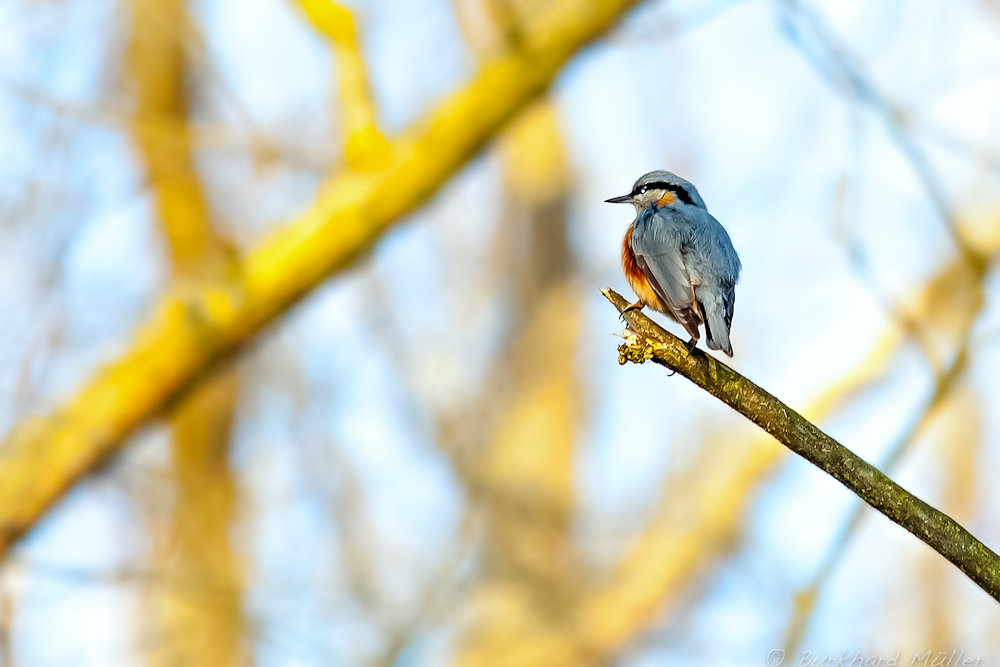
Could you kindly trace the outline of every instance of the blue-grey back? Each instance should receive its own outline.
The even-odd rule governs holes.
[[[692,206],[677,207],[647,208],[638,215],[633,229],[632,244],[634,252],[647,256],[656,256],[680,250],[689,269],[702,275],[710,274],[723,285],[731,286],[737,282],[741,269],[741,263],[729,236],[721,224],[703,208]]]

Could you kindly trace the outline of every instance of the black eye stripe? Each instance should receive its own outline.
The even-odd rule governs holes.
[[[661,189],[673,192],[678,198],[682,202],[689,205],[694,205],[694,202],[689,193],[681,186],[674,184],[663,182],[653,182],[640,187],[638,194],[641,194],[650,189]]]

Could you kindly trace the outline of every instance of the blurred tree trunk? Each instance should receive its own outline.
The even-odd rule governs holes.
[[[575,562],[572,538],[575,450],[579,418],[579,384],[574,363],[579,336],[581,302],[577,293],[567,235],[567,167],[554,111],[548,102],[532,110],[515,126],[507,152],[509,188],[515,202],[508,225],[525,224],[511,235],[514,243],[525,242],[526,248],[516,255],[509,275],[515,276],[509,353],[502,356],[512,361],[494,397],[502,406],[484,456],[481,480],[487,497],[486,574],[472,602],[476,617],[460,642],[454,661],[459,665],[547,665],[552,626],[570,622],[580,572]]]
[[[166,522],[152,521],[155,580],[148,593],[149,616],[152,620],[150,662],[151,666],[209,665],[222,667],[247,663],[241,600],[242,577],[240,563],[229,538],[238,510],[238,493],[229,461],[229,442],[240,387],[235,367],[229,366],[201,385],[183,399],[172,414],[171,512]],[[169,248],[177,278],[194,281],[215,278],[229,270],[227,246],[212,228],[208,202],[193,160],[186,130],[191,109],[189,88],[193,70],[185,45],[189,17],[183,0],[131,0],[132,26],[126,57],[128,78],[135,101],[134,138]]]

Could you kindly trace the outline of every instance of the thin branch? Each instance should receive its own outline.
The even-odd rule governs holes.
[[[682,523],[667,513],[675,503],[673,497],[663,498],[662,518],[652,519],[619,562],[609,580],[598,590],[588,595],[582,615],[584,620],[574,632],[580,647],[578,653],[597,665],[601,656],[614,655],[641,630],[677,614],[693,582],[703,581],[702,575],[733,549],[734,540],[724,536],[734,535],[749,503],[787,451],[764,432],[758,431],[755,438],[740,437],[715,460],[692,464],[688,476],[696,476],[690,491],[681,491],[694,512],[685,512]],[[881,339],[866,356],[809,402],[802,414],[815,423],[845,409],[884,378],[891,360],[901,351],[904,340],[898,327],[889,326]],[[940,280],[938,275],[919,291],[924,295]],[[796,654],[797,650],[785,645],[786,655]]]
[[[632,311],[625,315],[630,325],[630,334],[619,348],[619,363],[653,361],[681,374],[755,423],[787,447],[834,477],[871,506],[927,544],[956,566],[993,598],[1000,601],[1000,558],[955,521],[902,488],[873,466],[856,455],[776,398],[716,359],[698,350],[691,355],[682,341],[664,330],[642,314]],[[603,293],[621,313],[630,305],[622,296],[606,288]]]

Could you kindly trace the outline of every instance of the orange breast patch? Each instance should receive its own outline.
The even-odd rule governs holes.
[[[662,313],[672,316],[667,306],[660,298],[641,269],[631,247],[631,239],[634,223],[628,229],[623,240],[622,251],[622,263],[625,275],[633,291],[642,303]]]

